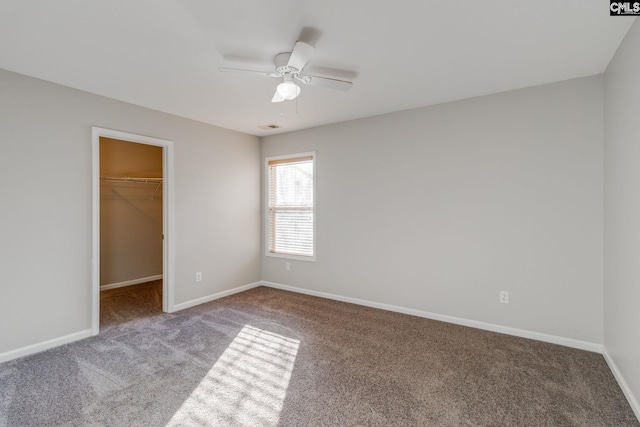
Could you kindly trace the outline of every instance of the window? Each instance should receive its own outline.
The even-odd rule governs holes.
[[[291,258],[315,261],[315,228],[314,197],[314,180],[315,152],[284,156],[266,158],[267,203],[267,234],[266,238],[267,242],[266,254],[271,256]]]

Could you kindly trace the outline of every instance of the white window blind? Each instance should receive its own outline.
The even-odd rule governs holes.
[[[267,159],[268,195],[268,251],[272,254],[290,255],[308,257],[314,257],[314,161],[313,154],[289,158]]]

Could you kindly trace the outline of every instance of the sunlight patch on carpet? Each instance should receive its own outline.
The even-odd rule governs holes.
[[[300,341],[247,325],[245,325],[193,392],[169,421],[167,426],[199,426],[239,424],[244,425],[277,425],[283,405]]]

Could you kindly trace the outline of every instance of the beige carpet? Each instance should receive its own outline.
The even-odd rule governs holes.
[[[109,312],[100,336],[0,365],[0,426],[89,425],[132,426],[230,426],[234,425],[273,426],[640,426],[601,355],[559,346],[399,314],[261,287],[170,315],[143,308],[139,317],[129,308],[126,315]]]

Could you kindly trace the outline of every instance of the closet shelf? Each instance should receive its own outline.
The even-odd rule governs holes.
[[[155,200],[155,197],[163,182],[163,178],[155,177],[131,177],[127,176],[123,177],[114,177],[104,176],[100,178],[101,181],[114,182],[134,183],[139,184],[150,184],[157,185],[153,193],[150,197],[151,200]]]
[[[127,177],[129,176],[121,177],[113,177],[105,176],[100,178],[101,180],[106,181],[129,182],[142,183],[157,184],[163,182],[163,178],[153,177]]]

